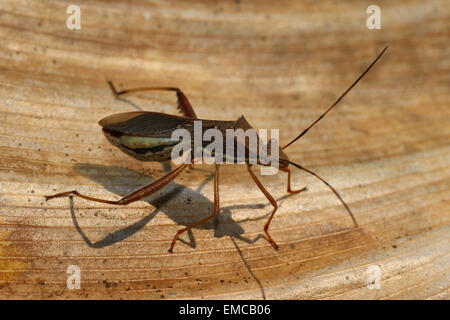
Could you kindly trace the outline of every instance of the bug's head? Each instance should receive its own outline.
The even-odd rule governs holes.
[[[289,160],[288,156],[284,153],[282,148],[280,146],[279,148],[279,157],[280,161],[279,162],[279,168],[285,168],[289,166]]]
[[[289,164],[314,176],[320,180],[329,187],[342,203],[350,215],[356,227],[358,227],[356,220],[349,207],[348,206],[337,192],[328,182],[315,173],[311,171],[296,163],[289,161],[287,157],[282,150],[287,148],[302,137],[327,114],[330,110],[334,108],[349,91],[355,86],[374,65],[384,53],[387,50],[388,46],[386,46],[370,65],[365,70],[352,84],[324,113],[305,129],[296,137],[283,147],[279,150],[280,157],[279,155],[280,168],[287,167]]]
[[[285,168],[290,164],[286,161],[290,161],[288,157],[279,146],[278,143],[272,145],[272,140],[269,140],[266,145],[258,146],[266,150],[265,155],[264,155],[259,152],[260,148],[257,148],[256,156],[258,160],[258,164],[266,166],[272,166],[274,161],[279,161],[279,168]],[[235,126],[236,128],[241,129],[245,131],[250,130],[248,129],[254,130],[252,126],[247,121],[243,115],[236,121]],[[252,153],[252,149],[249,145],[248,140],[245,140],[245,144],[247,155],[249,155]],[[258,134],[254,131],[257,138],[257,143],[260,143],[261,139],[260,141]],[[275,148],[279,148],[278,152],[273,152],[272,149]]]
[[[278,152],[278,167],[282,169],[283,168],[285,168],[289,166],[289,159],[288,157],[281,147],[280,147],[277,142],[273,147],[272,144],[272,140],[270,140],[267,145],[267,154],[272,156],[276,153],[271,150],[275,147],[279,149]],[[275,160],[276,159],[272,160],[275,161]]]

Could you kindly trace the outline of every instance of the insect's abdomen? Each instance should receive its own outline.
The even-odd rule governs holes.
[[[117,147],[122,151],[128,155],[141,161],[157,161],[159,162],[169,160],[171,159],[171,153],[174,146],[181,142],[177,141],[172,141],[170,137],[147,137],[124,135],[115,136],[110,134],[104,130],[102,131],[110,143]]]

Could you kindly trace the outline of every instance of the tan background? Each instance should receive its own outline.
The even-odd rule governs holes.
[[[0,7],[0,298],[259,298],[299,299],[346,298],[416,298],[449,299],[450,110],[449,105],[449,1],[376,1],[381,8],[382,30],[366,29],[367,1],[306,1],[221,1],[213,7],[205,1],[168,2],[164,1],[113,3],[109,1],[41,1],[1,0]],[[72,209],[68,198],[44,202],[44,195],[75,189],[94,196],[116,199],[162,176],[169,168],[158,163],[141,163],[123,154],[107,142],[96,122],[108,114],[134,110],[132,105],[114,99],[105,81],[112,80],[122,89],[145,85],[168,85],[183,88],[200,118],[236,120],[242,113],[255,128],[279,128],[282,145],[313,121],[363,70],[387,43],[390,47],[383,58],[357,87],[310,133],[287,150],[290,158],[319,173],[338,189],[355,214],[361,228],[355,229],[341,204],[320,181],[294,169],[293,186],[308,186],[308,192],[286,197],[286,173],[260,178],[281,205],[270,229],[281,248],[277,252],[262,238],[257,239],[272,208],[242,166],[222,166],[220,191],[222,211],[218,220],[196,229],[175,246],[174,255],[166,252],[176,230],[209,214],[212,209],[212,167],[204,165],[183,173],[175,182],[152,197],[125,207],[112,207],[75,198]],[[176,113],[174,95],[165,93],[140,93],[126,98],[146,110]],[[66,8],[75,2],[81,6],[81,30],[66,29]],[[73,264],[81,267],[81,291],[66,289],[67,267]],[[381,290],[367,289],[370,265],[381,267]]]

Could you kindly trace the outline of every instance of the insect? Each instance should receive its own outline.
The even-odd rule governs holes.
[[[178,116],[161,113],[140,111],[113,114],[99,121],[102,131],[110,142],[130,156],[142,161],[156,161],[160,162],[170,160],[171,152],[178,142],[171,139],[172,132],[178,128],[184,128],[192,131],[193,121],[199,120],[192,106],[186,96],[180,89],[173,87],[146,87],[117,91],[112,82],[108,82],[116,97],[132,92],[158,90],[175,92],[178,100],[178,107],[184,116]],[[279,150],[279,169],[287,173],[287,193],[295,194],[303,190],[291,190],[291,173],[289,164],[314,176],[326,184],[337,197],[348,212],[355,226],[359,227],[351,210],[335,189],[327,182],[315,173],[296,163],[290,161],[283,151],[303,136],[331,110],[335,107],[346,94],[357,84],[382,56],[388,47],[387,45],[358,78],[352,84],[326,111],[295,138]],[[178,176],[190,163],[183,163],[165,176],[117,201],[101,199],[81,194],[75,190],[46,196],[46,200],[67,196],[71,197],[76,196],[87,200],[114,205],[125,205],[139,200],[161,189]],[[214,208],[212,214],[197,222],[179,230],[175,235],[168,251],[172,253],[177,239],[184,232],[203,223],[219,214],[219,164],[215,162],[214,181]],[[268,241],[277,250],[278,246],[268,232],[270,224],[277,210],[277,203],[261,183],[251,169],[252,164],[245,158],[248,171],[255,183],[273,206],[273,210],[264,227],[264,231]],[[227,128],[240,129],[246,130],[252,127],[243,116],[236,121],[203,120],[203,131],[213,127],[224,133]],[[263,164],[258,160],[258,164]],[[270,149],[270,145],[266,146]]]

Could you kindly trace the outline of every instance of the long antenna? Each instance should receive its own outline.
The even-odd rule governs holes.
[[[314,176],[320,180],[329,187],[338,198],[344,206],[348,212],[356,228],[358,226],[357,222],[352,212],[348,206],[345,202],[333,187],[326,181],[315,173],[297,164],[287,160],[281,159],[278,160],[290,164],[300,169],[305,171]]]
[[[282,148],[283,149],[287,148],[289,146],[299,139],[308,132],[308,130],[312,127],[324,117],[333,107],[337,105],[344,96],[356,85],[373,66],[379,59],[384,53],[387,50],[388,46],[386,46],[373,62],[370,65],[353,83],[327,110],[317,119],[299,135],[294,139]]]

